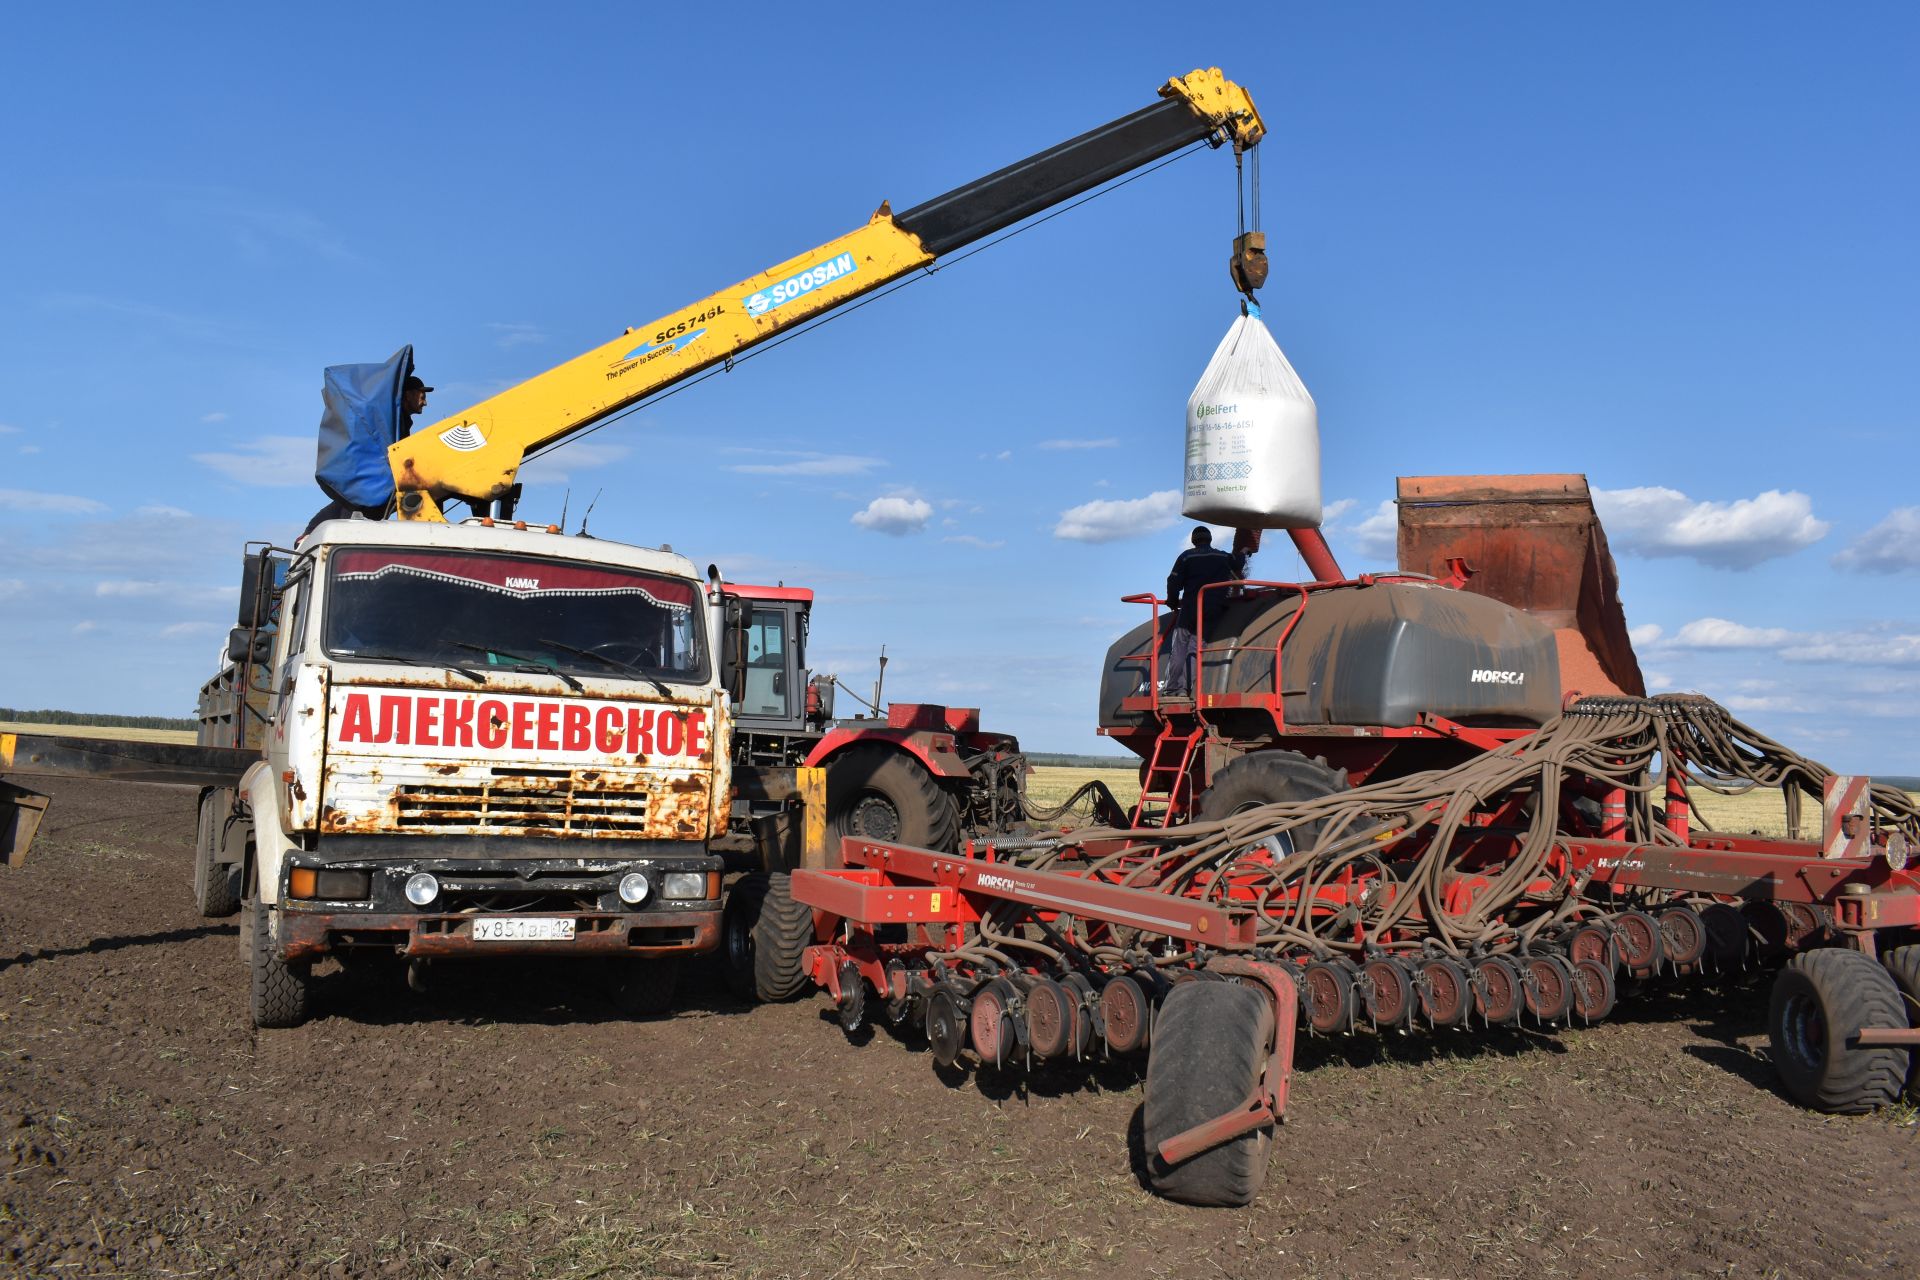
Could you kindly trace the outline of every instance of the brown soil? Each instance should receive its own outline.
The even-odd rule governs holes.
[[[198,919],[187,901],[193,794],[121,784],[48,784],[56,800],[31,860],[0,875],[0,1274],[170,1276],[864,1276],[873,1274],[1535,1276],[1910,1274],[1920,1246],[1914,1112],[1845,1119],[1809,1114],[1779,1096],[1763,1053],[1764,984],[1643,993],[1607,1025],[1565,1032],[1307,1042],[1265,1193],[1246,1211],[1193,1210],[1144,1193],[1128,1150],[1141,1097],[1139,1073],[1117,1064],[1016,1076],[937,1074],[928,1055],[885,1031],[852,1045],[815,1002],[751,1009],[731,1002],[711,972],[694,975],[674,1017],[629,1022],[574,968],[468,970],[434,998],[413,997],[397,981],[326,975],[317,1020],[292,1032],[250,1032],[233,925]]]

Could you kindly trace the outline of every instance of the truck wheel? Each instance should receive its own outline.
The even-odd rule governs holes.
[[[1331,768],[1323,757],[1310,758],[1293,751],[1268,749],[1235,758],[1214,775],[1211,785],[1200,795],[1199,812],[1201,820],[1214,821],[1269,803],[1312,800],[1347,790],[1347,770]],[[1310,844],[1325,826],[1325,819],[1294,828],[1291,834],[1296,845]]]
[[[233,915],[239,908],[239,868],[219,861],[225,816],[223,801],[226,793],[221,788],[208,788],[202,792],[199,804],[193,877],[193,890],[196,907],[204,918],[220,918]]]
[[[1145,1084],[1143,1126],[1149,1182],[1155,1192],[1170,1199],[1203,1206],[1243,1206],[1251,1202],[1265,1181],[1273,1127],[1257,1129],[1170,1167],[1156,1154],[1160,1143],[1203,1122],[1236,1110],[1245,1102],[1266,1069],[1275,1033],[1271,1002],[1257,990],[1234,982],[1181,982],[1166,996],[1155,1022]]]
[[[960,816],[952,798],[918,762],[900,749],[881,746],[859,746],[835,757],[827,764],[828,818],[835,836],[859,836],[943,852],[957,849]]]
[[[737,879],[728,890],[724,910],[720,956],[728,989],[738,1000],[751,1001],[758,999],[755,970],[756,952],[754,934],[767,891],[767,875],[755,872]]]
[[[1898,1098],[1907,1075],[1908,1051],[1892,1047],[1861,1048],[1851,1044],[1862,1027],[1904,1027],[1908,1020],[1896,981],[1885,968],[1861,953],[1848,949],[1824,949],[1798,954],[1778,973],[1768,1010],[1772,1056],[1788,1093],[1803,1104],[1828,1113],[1859,1114],[1884,1106]]]
[[[287,1028],[300,1025],[309,1016],[311,967],[309,962],[287,962],[275,954],[269,931],[269,907],[256,896],[248,905],[250,916],[250,1012],[253,1026],[259,1029]]]
[[[789,874],[777,873],[764,877],[764,888],[759,894],[758,908],[750,925],[752,992],[760,1001],[777,1002],[795,998],[810,986],[804,966],[804,952],[815,941],[813,909],[792,899]]]
[[[657,1017],[668,1013],[673,1008],[682,962],[676,957],[638,960],[611,960],[607,993],[617,1009],[628,1017]]]
[[[1920,945],[1908,945],[1886,952],[1883,956],[1883,964],[1894,979],[1900,993],[1909,1025],[1920,1028]],[[1907,1097],[1912,1101],[1920,1102],[1920,1053],[1909,1052],[1910,1062],[1906,1088]]]

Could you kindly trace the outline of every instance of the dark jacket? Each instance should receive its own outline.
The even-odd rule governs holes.
[[[1191,547],[1178,556],[1168,577],[1167,598],[1175,613],[1177,626],[1192,631],[1196,629],[1198,603],[1201,587],[1235,580],[1239,577],[1232,556],[1210,545]],[[1206,592],[1206,620],[1211,627],[1228,597],[1222,589]]]

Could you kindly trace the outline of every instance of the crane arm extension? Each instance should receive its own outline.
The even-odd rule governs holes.
[[[1162,101],[898,214],[883,204],[865,226],[642,326],[398,441],[389,449],[400,519],[443,520],[441,505],[448,497],[490,502],[509,493],[526,453],[561,440],[634,403],[1022,220],[1195,142],[1232,143],[1240,150],[1257,144],[1265,129],[1248,94],[1215,68],[1172,79],[1160,91]]]

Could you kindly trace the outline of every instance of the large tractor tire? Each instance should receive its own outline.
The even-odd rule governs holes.
[[[1254,752],[1232,760],[1214,775],[1211,785],[1200,795],[1199,815],[1202,820],[1213,821],[1271,803],[1312,800],[1347,790],[1347,770],[1332,768],[1323,757],[1309,758],[1293,751],[1273,749]],[[1293,829],[1295,845],[1311,844],[1324,826],[1324,820]]]
[[[1920,1028],[1920,945],[1908,945],[1890,950],[1883,955],[1882,961],[1898,987],[1909,1025]],[[1906,1087],[1907,1096],[1910,1101],[1920,1102],[1920,1053],[1910,1052],[1910,1061]]]
[[[217,860],[223,844],[228,792],[220,788],[209,788],[202,791],[199,804],[193,876],[194,903],[204,918],[222,918],[235,914],[240,906],[240,868]]]
[[[1199,1124],[1240,1108],[1264,1074],[1274,1041],[1273,1005],[1258,989],[1236,983],[1196,980],[1177,984],[1163,1002],[1155,1022],[1144,1090],[1143,1131],[1150,1186],[1163,1197],[1195,1205],[1237,1207],[1249,1204],[1265,1182],[1273,1126],[1259,1128],[1170,1167],[1157,1156],[1159,1144]]]
[[[1773,1060],[1788,1093],[1802,1104],[1831,1113],[1860,1114],[1888,1104],[1899,1098],[1908,1073],[1908,1050],[1894,1047],[1861,1048],[1852,1043],[1863,1027],[1905,1027],[1908,1021],[1898,985],[1888,970],[1858,951],[1835,948],[1799,953],[1778,973],[1770,1002],[1769,1027]]]
[[[834,837],[857,836],[944,852],[954,851],[958,847],[959,813],[952,797],[944,790],[928,770],[903,749],[879,744],[852,747],[827,762],[827,807],[830,830]]]
[[[309,962],[287,962],[276,954],[269,931],[269,907],[256,896],[247,905],[250,915],[250,1013],[253,1026],[259,1029],[291,1028],[307,1020],[310,1007],[311,967]]]
[[[772,1002],[790,1000],[807,989],[809,982],[804,966],[804,951],[815,941],[812,909],[793,900],[787,873],[755,873],[739,879],[729,891],[723,922],[722,954],[729,988],[738,998]]]

